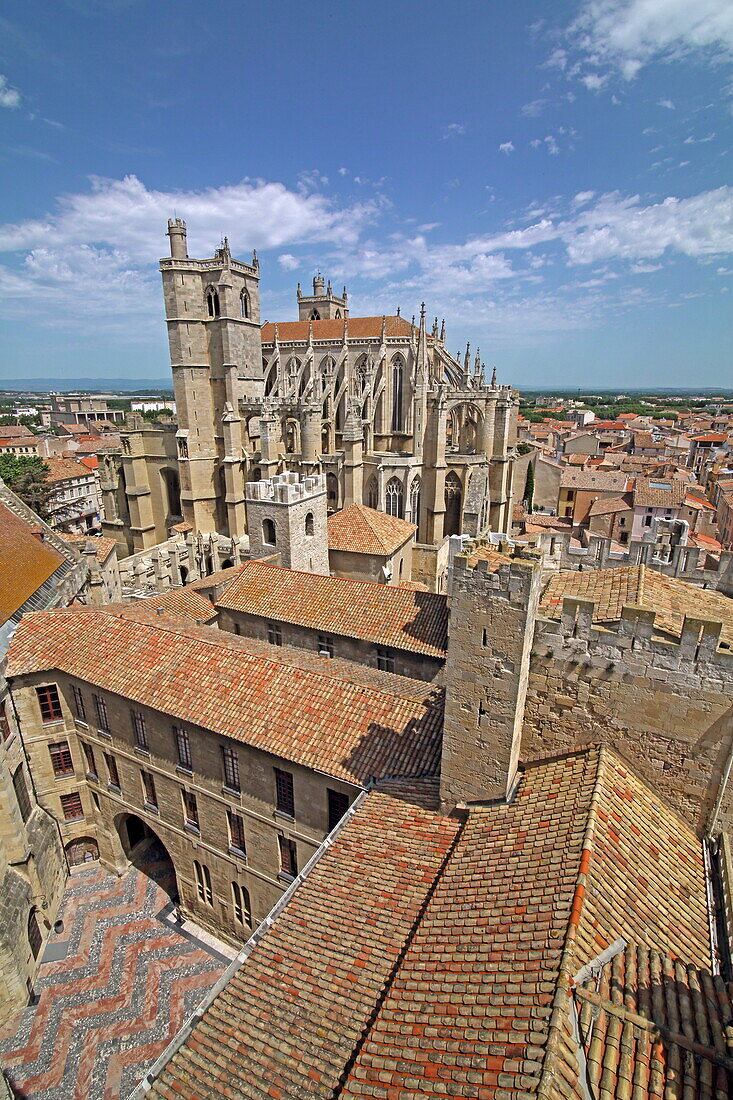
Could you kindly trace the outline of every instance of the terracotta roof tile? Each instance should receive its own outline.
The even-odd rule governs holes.
[[[400,548],[417,530],[416,525],[359,504],[354,504],[328,517],[328,536],[329,550],[386,556],[390,555]]]
[[[150,597],[121,606],[128,608],[132,611],[159,609],[168,614],[194,620],[202,619],[206,624],[216,619],[217,613],[211,601],[190,587],[182,587],[158,596]]]
[[[348,317],[348,336],[350,340],[379,339],[381,335],[383,317]],[[277,323],[279,343],[294,342],[305,343],[308,339],[310,321],[287,321]],[[343,319],[328,319],[312,322],[314,341],[343,340],[345,323]],[[417,337],[418,329],[404,318],[389,315],[386,319],[386,333],[388,338],[404,338]],[[262,344],[274,343],[275,323],[269,322],[262,326]]]
[[[101,536],[95,536],[92,540],[94,544],[97,558],[100,563],[104,564],[117,545],[116,541],[112,538]],[[90,540],[89,536],[70,533],[57,532],[57,536],[64,541],[72,545],[79,553],[83,553],[85,546]]]
[[[0,502],[0,626],[15,614],[64,561],[63,557],[46,542],[41,541],[31,526]]]
[[[244,566],[216,603],[219,607],[391,647],[436,657],[444,657],[446,652],[448,611],[446,596],[434,593],[407,591],[401,588],[369,582],[335,578],[290,570],[252,560]]]
[[[46,481],[51,482],[58,482],[76,478],[89,478],[92,474],[89,468],[77,460],[63,457],[51,457],[44,460],[49,468],[49,472],[46,476]]]
[[[553,618],[561,616],[563,598],[570,597],[593,601],[595,605],[593,621],[599,623],[619,621],[623,607],[628,605],[640,606],[656,612],[655,630],[680,638],[685,615],[723,622],[721,640],[733,644],[733,600],[716,592],[705,590],[675,578],[669,578],[644,564],[597,570],[563,571],[552,577],[545,588],[540,605],[541,613]]]
[[[116,613],[101,609],[51,611],[23,616],[9,651],[8,675],[14,676],[33,671],[59,670],[121,696],[273,754],[351,782],[364,783],[371,776],[424,774],[435,770],[439,756],[442,719],[442,693],[431,685],[411,680],[411,696],[394,694],[387,679],[383,691],[339,677],[337,667],[318,672],[287,662],[273,646],[270,659],[248,651],[246,641],[213,628],[193,626],[150,609],[125,606]]]

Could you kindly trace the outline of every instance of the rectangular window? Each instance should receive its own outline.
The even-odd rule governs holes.
[[[83,809],[80,794],[76,792],[60,796],[60,799],[62,812],[65,820],[69,821],[76,820],[83,817]]]
[[[278,646],[282,646],[282,631],[280,625],[269,621],[267,628],[267,639],[270,644]]]
[[[230,848],[234,849],[246,855],[246,847],[244,827],[244,821],[240,816],[232,812],[228,812],[228,818],[230,837]]]
[[[234,914],[236,921],[251,926],[252,921],[250,899],[248,890],[244,887],[242,887],[236,882],[231,882]]]
[[[347,811],[349,807],[349,798],[347,794],[329,789],[327,789],[328,811],[328,832],[334,829]]]
[[[174,733],[178,757],[178,762],[179,766],[188,770],[192,770],[192,760],[189,734],[185,729],[178,727],[174,727]]]
[[[237,752],[234,748],[226,746],[222,746],[222,754],[224,778],[224,785],[229,789],[238,792],[241,790],[240,785],[239,764]]]
[[[97,724],[100,731],[108,733],[109,731],[108,715],[106,703],[102,697],[94,694],[93,697],[97,719]]]
[[[297,849],[294,841],[284,837],[278,837],[280,852],[281,874],[294,879],[298,874],[297,863]]]
[[[0,736],[3,741],[8,740],[11,735],[11,729],[9,721],[5,713],[0,710]]]
[[[76,686],[72,684],[72,692],[74,704],[74,709],[76,717],[81,721],[86,722],[86,717],[85,704],[82,691]]]
[[[56,776],[62,776],[74,773],[74,766],[69,746],[68,741],[62,741],[57,743],[53,743],[49,745],[49,751],[54,774]]]
[[[82,747],[84,752],[87,768],[87,774],[97,779],[98,772],[97,774],[96,764],[93,747],[90,745],[82,743]]]
[[[109,785],[116,788],[117,788],[118,792],[121,788],[118,770],[116,760],[112,755],[105,753],[104,756],[109,778]]]
[[[199,831],[200,827],[197,800],[195,794],[184,790],[182,794],[184,813],[184,820],[186,825]]]
[[[156,809],[158,808],[157,795],[153,776],[149,772],[141,771],[144,796],[145,803],[150,807]]]
[[[41,711],[42,721],[45,723],[56,721],[62,719],[62,713],[60,700],[57,686],[54,684],[35,687]]]
[[[20,764],[13,775],[12,781],[17,802],[23,822],[27,822],[31,812],[31,805],[23,767]]]
[[[393,673],[395,666],[394,656],[390,650],[385,647],[377,647],[377,668],[382,671]]]
[[[194,866],[197,890],[200,900],[209,905],[213,905],[213,897],[210,873],[208,867],[202,864],[197,860],[194,860]]]
[[[131,714],[136,747],[145,751],[149,751],[145,719],[141,713],[133,710]]]
[[[276,810],[290,817],[295,817],[293,779],[292,774],[276,768],[274,768],[276,792]]]
[[[334,658],[334,642],[332,637],[324,634],[318,634],[318,647],[319,655],[331,658]]]

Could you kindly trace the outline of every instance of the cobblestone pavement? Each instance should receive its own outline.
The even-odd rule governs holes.
[[[227,965],[234,952],[224,947],[217,953],[209,936],[206,942],[179,928],[168,916],[172,902],[158,883],[134,868],[121,878],[108,874],[96,863],[75,870],[68,882],[60,914],[65,930],[48,943],[35,985],[37,1003],[24,1009],[0,1034],[0,1059],[19,1097],[35,1100],[120,1100],[129,1094]]]

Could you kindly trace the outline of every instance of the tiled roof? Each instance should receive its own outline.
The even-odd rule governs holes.
[[[236,578],[245,566],[240,564],[236,566],[231,566],[220,570],[191,582],[186,586],[190,589],[197,590],[205,590],[218,588],[220,586],[227,585]]]
[[[102,609],[52,611],[24,616],[11,644],[8,672],[13,677],[34,671],[57,670],[177,718],[350,782],[365,783],[370,776],[433,773],[439,759],[443,695],[430,685],[412,681],[412,696],[399,696],[389,690],[363,687],[337,675],[338,669],[325,667],[322,674],[288,663],[273,646],[270,659],[249,652],[245,640],[213,628],[201,627],[138,606],[132,611],[127,605],[118,614]]]
[[[51,457],[44,460],[49,467],[49,471],[46,477],[46,481],[51,482],[57,482],[77,478],[90,478],[93,472],[80,462],[74,459],[59,457]]]
[[[561,480],[561,487],[582,490],[596,490],[609,492],[623,493],[628,488],[628,479],[623,475],[615,472],[595,470],[583,470],[563,469]]]
[[[604,515],[623,511],[632,510],[631,500],[628,497],[622,496],[597,500],[591,506],[589,513],[590,516]]]
[[[721,640],[733,644],[733,600],[716,592],[705,590],[675,578],[670,578],[644,565],[592,570],[559,572],[550,579],[544,591],[540,605],[541,614],[558,619],[562,610],[562,602],[565,596],[593,601],[595,605],[593,622],[617,622],[625,605],[641,606],[656,612],[655,629],[680,638],[685,615],[723,622]]]
[[[390,555],[402,546],[417,530],[416,525],[359,504],[353,504],[329,516],[328,521],[328,540],[329,550],[385,556]]]
[[[63,562],[62,556],[47,543],[41,541],[27,523],[0,502],[0,626],[15,614]]]
[[[167,614],[194,620],[202,619],[204,623],[208,623],[216,619],[217,612],[211,601],[190,587],[182,587],[158,596],[143,599],[125,606],[131,609],[149,609],[160,608]]]
[[[383,317],[348,317],[348,340],[378,339],[381,337]],[[327,319],[312,322],[314,341],[335,340],[343,340],[345,323],[343,319]],[[286,321],[277,324],[279,342],[308,342],[310,321]],[[404,338],[417,337],[418,329],[404,318],[390,315],[386,319],[386,338]],[[262,344],[273,344],[275,335],[275,323],[270,322],[262,326]]]
[[[637,477],[634,484],[634,506],[647,507],[664,507],[675,508],[680,506],[684,499],[687,488],[684,482],[678,479],[657,480],[641,477]]]
[[[571,531],[573,527],[572,519],[568,517],[551,516],[540,513],[532,513],[525,516],[524,521],[527,531],[531,531],[555,530],[564,532]]]
[[[510,555],[501,551],[496,547],[492,545],[487,545],[471,548],[467,563],[470,568],[476,566],[479,561],[484,561],[488,563],[491,572],[495,572],[503,565],[509,564],[513,561]]]
[[[694,834],[607,750],[592,748],[528,766],[511,803],[470,807],[461,822],[430,810],[429,789],[382,784],[369,794],[162,1071],[149,1093],[160,1100],[209,1100],[222,1095],[238,1100],[334,1097],[415,1100],[419,1097],[526,1098],[544,1086],[543,1096],[583,1096],[566,1024],[569,978],[621,935],[628,939],[640,957],[682,958],[690,970],[707,965],[709,945],[702,849]],[[723,1011],[709,1005],[707,1045],[724,1049]],[[608,1030],[609,1069],[623,1079],[628,1064],[618,1058],[613,1025]],[[626,974],[631,993],[643,1003],[645,971]],[[674,1021],[674,1003],[653,1005],[667,1023]],[[627,1096],[620,1090],[597,1094],[605,1098]]]
[[[435,593],[411,592],[400,588],[369,582],[330,577],[288,570],[277,566],[251,561],[245,565],[216,603],[223,608],[400,649],[443,658],[446,652],[448,610],[446,597]]]
[[[98,561],[102,564],[104,564],[117,545],[116,541],[112,538],[101,536],[95,537],[90,541],[93,541]],[[83,553],[85,546],[90,540],[90,536],[70,533],[57,532],[57,536],[65,542],[72,544],[79,553]]]

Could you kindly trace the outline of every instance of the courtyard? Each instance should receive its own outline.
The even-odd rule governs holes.
[[[234,951],[187,923],[179,926],[171,915],[173,907],[162,876],[150,877],[134,866],[121,879],[105,871],[98,863],[91,863],[75,869],[69,879],[59,914],[64,930],[49,937],[34,987],[34,1003],[23,1009],[0,1034],[0,1059],[16,1096],[36,1100],[116,1100],[127,1097],[234,957]]]

